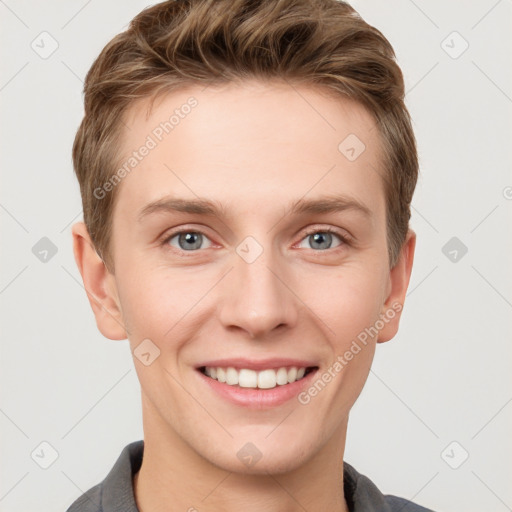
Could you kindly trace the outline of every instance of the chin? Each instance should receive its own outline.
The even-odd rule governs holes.
[[[239,474],[252,475],[282,474],[294,471],[314,456],[315,449],[310,442],[301,447],[298,441],[292,444],[276,439],[277,442],[270,442],[262,436],[261,441],[256,440],[252,442],[248,441],[239,442],[232,440],[219,449],[216,453],[202,454],[210,463],[223,470]]]

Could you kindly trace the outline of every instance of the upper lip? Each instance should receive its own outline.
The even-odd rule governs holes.
[[[288,358],[270,358],[258,360],[243,358],[231,358],[229,359],[218,359],[206,361],[198,365],[197,368],[210,367],[218,367],[225,368],[232,367],[240,369],[249,369],[257,371],[262,370],[275,368],[288,367],[308,368],[318,366],[310,360],[303,360]]]

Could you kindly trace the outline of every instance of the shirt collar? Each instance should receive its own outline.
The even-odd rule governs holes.
[[[123,450],[115,464],[105,479],[102,483],[100,511],[105,512],[139,512],[135,502],[133,483],[133,477],[140,469],[142,462],[144,445],[144,441],[136,441],[126,446]],[[344,494],[350,512],[387,512],[392,510],[382,494],[371,480],[360,474],[348,463],[344,462]]]

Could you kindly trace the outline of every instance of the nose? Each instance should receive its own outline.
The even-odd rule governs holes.
[[[271,337],[273,332],[279,328],[291,328],[296,324],[298,317],[298,309],[300,305],[292,291],[291,275],[283,263],[278,262],[269,250],[265,250],[255,261],[249,262],[234,252],[233,257],[234,267],[224,281],[221,292],[223,295],[220,299],[220,321],[226,329],[238,329],[243,331],[252,339],[265,339]]]

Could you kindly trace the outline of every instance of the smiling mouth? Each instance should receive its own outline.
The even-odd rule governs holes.
[[[316,371],[319,368],[315,366],[309,367],[282,367],[274,369],[266,369],[259,371],[244,368],[238,369],[231,367],[222,367],[204,366],[199,368],[199,371],[208,377],[221,383],[236,387],[258,389],[271,389],[277,386],[286,386],[302,379],[312,372]]]

